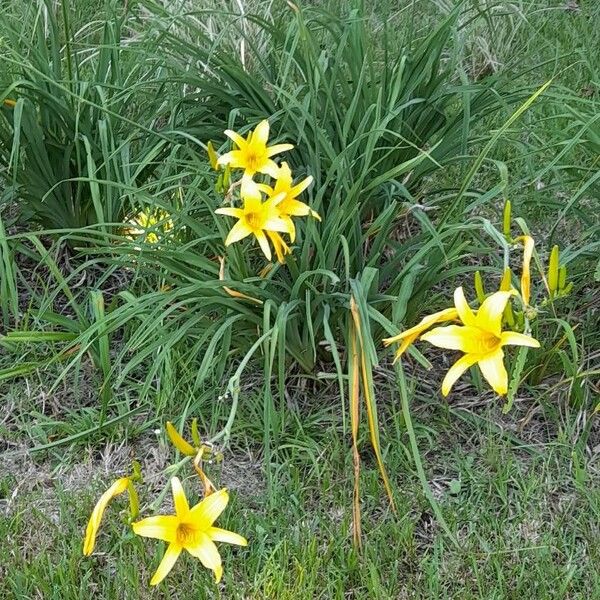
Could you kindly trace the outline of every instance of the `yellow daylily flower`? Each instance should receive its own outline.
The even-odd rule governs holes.
[[[278,144],[271,146],[267,146],[269,131],[269,124],[267,120],[263,120],[257,126],[254,131],[250,132],[246,139],[232,130],[226,130],[225,134],[237,145],[238,149],[229,152],[219,157],[216,164],[220,166],[228,165],[232,168],[244,169],[244,178],[249,179],[257,172],[276,177],[279,169],[271,157],[275,155],[293,148],[292,144]]]
[[[16,101],[11,99],[8,99],[8,98],[3,101],[3,105],[9,108],[14,108],[16,105]]]
[[[281,232],[290,233],[289,226],[280,216],[277,206],[283,199],[283,194],[267,199],[263,202],[260,190],[257,184],[249,180],[242,187],[241,193],[243,202],[243,208],[226,207],[217,209],[216,213],[234,217],[239,220],[231,229],[225,241],[225,245],[228,246],[250,235],[254,235],[267,259],[271,260],[271,250],[267,239],[266,232]]]
[[[96,504],[91,515],[86,528],[83,550],[84,555],[89,556],[93,552],[96,538],[105,509],[113,498],[125,492],[129,488],[134,490],[129,477],[125,477],[117,480],[104,492]]]
[[[507,304],[514,291],[500,291],[493,294],[484,301],[477,312],[473,313],[466,300],[461,286],[454,292],[454,301],[462,326],[454,325],[436,328],[424,334],[422,339],[440,348],[459,350],[465,353],[449,370],[442,383],[442,395],[447,396],[456,380],[470,367],[477,364],[486,380],[499,395],[506,394],[508,387],[508,377],[503,361],[504,354],[502,348],[507,345],[526,346],[536,348],[540,346],[539,342],[530,336],[510,331],[501,331],[502,317]]]
[[[216,583],[220,581],[223,572],[220,555],[214,542],[223,542],[243,546],[247,546],[247,540],[239,534],[212,526],[216,520],[226,507],[229,499],[228,490],[222,489],[205,498],[190,509],[180,480],[174,476],[171,481],[175,511],[175,515],[153,516],[132,524],[134,532],[140,536],[163,540],[169,543],[163,558],[150,582],[153,586],[159,584],[169,573],[183,549],[200,560],[203,565],[214,572]]]
[[[276,176],[276,181],[274,187],[266,185],[258,185],[262,190],[266,192],[267,197],[274,197],[280,194],[284,194],[283,200],[278,203],[277,207],[283,220],[287,222],[290,230],[290,241],[294,243],[296,234],[294,224],[291,218],[293,216],[311,216],[321,221],[321,218],[317,212],[313,210],[306,204],[298,200],[297,197],[310,186],[313,181],[313,177],[309,176],[294,186],[291,170],[287,163],[283,162]]]
[[[432,314],[425,317],[415,326],[393,337],[382,340],[386,347],[393,343],[400,342],[400,345],[395,355],[394,362],[396,362],[409,347],[412,344],[418,339],[420,335],[432,326],[437,323],[444,321],[456,320],[458,316],[457,310],[453,308],[449,308]]]

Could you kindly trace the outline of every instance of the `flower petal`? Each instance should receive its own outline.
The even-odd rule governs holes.
[[[208,531],[209,537],[214,541],[227,543],[242,546],[247,546],[248,542],[244,537],[234,532],[227,530],[215,527],[211,527]]]
[[[111,485],[102,495],[96,504],[93,510],[87,525],[86,530],[83,549],[83,554],[87,556],[93,552],[96,537],[103,514],[110,501],[116,496],[122,493],[127,489],[129,482],[129,478],[120,478]]]
[[[225,130],[225,135],[231,139],[240,149],[244,148],[247,144],[246,140],[239,134],[237,132],[230,130]]]
[[[194,506],[190,511],[190,517],[195,524],[201,529],[205,529],[212,526],[213,524],[227,506],[229,499],[229,495],[226,488],[213,493]]]
[[[463,373],[471,366],[478,362],[480,355],[474,354],[465,354],[453,364],[446,374],[442,383],[442,392],[443,396],[447,396],[450,392],[454,384]]]
[[[268,140],[269,134],[269,125],[268,120],[262,120],[256,127],[252,134],[251,141],[252,144],[257,144],[266,145]]]
[[[296,230],[295,225],[293,221],[290,217],[284,217],[283,220],[287,225],[288,229],[287,228],[287,232],[290,238],[290,243],[294,243],[294,242],[296,238]]]
[[[279,168],[273,160],[269,159],[257,170],[261,173],[266,174],[274,178],[276,178],[279,171]]]
[[[224,215],[233,217],[238,219],[242,218],[244,213],[242,209],[231,207],[222,207],[224,208],[219,208],[215,210],[216,214]]]
[[[287,162],[283,161],[280,166],[276,180],[276,187],[287,193],[291,189],[291,185],[293,180],[291,170]],[[271,147],[273,148],[277,146]]]
[[[482,304],[477,313],[476,318],[477,326],[486,331],[490,332],[499,337],[501,334],[501,325],[503,313],[511,295],[515,295],[515,291],[499,291],[488,297]]]
[[[170,543],[157,569],[150,582],[151,587],[157,585],[169,574],[181,552],[182,549],[180,545],[176,543]]]
[[[410,336],[403,338],[394,356],[394,363],[399,360],[409,347],[415,342],[419,335],[418,333],[415,333]]]
[[[188,503],[180,480],[176,477],[171,477],[172,492],[175,509],[177,516],[180,520],[186,519],[190,511]]]
[[[508,375],[503,362],[504,354],[501,348],[500,348],[480,359],[478,364],[484,377],[498,395],[503,395],[507,393],[508,385]]]
[[[254,234],[266,258],[270,261],[272,257],[271,250],[266,236],[263,230],[256,230]]]
[[[245,168],[245,156],[243,152],[239,150],[233,150],[219,157],[217,161],[217,165],[222,166],[229,164],[233,168]]]
[[[197,452],[195,448],[192,446],[178,433],[176,429],[170,421],[166,421],[166,427],[167,435],[175,447],[181,452],[186,455],[191,456],[195,456]]]
[[[132,524],[133,531],[138,535],[149,538],[158,539],[169,542],[176,541],[176,532],[179,520],[175,515],[161,515],[146,518]]]
[[[242,219],[233,226],[228,235],[225,241],[225,245],[228,246],[243,239],[248,236],[253,232],[246,224]]]
[[[281,144],[276,144],[267,148],[267,156],[271,157],[277,154],[287,151],[291,150],[295,147],[292,144],[285,143]]]
[[[292,221],[289,217],[274,217],[267,220],[264,225],[264,229],[267,230],[286,233],[292,235],[292,231],[296,231]]]
[[[308,176],[302,181],[297,184],[291,189],[290,194],[294,197],[298,196],[312,184],[313,180],[313,176]]]
[[[266,233],[272,244],[275,250],[275,251],[278,260],[282,265],[285,261],[285,255],[291,252],[289,248],[282,238],[280,234],[272,231],[267,231]]]
[[[262,202],[261,191],[260,186],[248,175],[244,174],[241,181],[240,195],[242,199],[246,202],[249,200],[253,200],[258,202]]]
[[[214,571],[217,582],[220,580],[220,575],[222,574],[221,559],[220,555],[216,546],[207,533],[198,533],[197,540],[194,545],[186,545],[185,548],[191,555],[199,559],[205,567]]]
[[[459,350],[466,353],[481,353],[482,347],[481,339],[484,332],[475,327],[451,325],[444,327],[438,327],[422,335],[421,339],[441,348],[453,350]]]
[[[476,320],[475,316],[468,303],[465,297],[464,292],[462,287],[458,287],[454,293],[454,301],[459,317],[464,325],[472,326],[476,326]]]
[[[293,216],[307,216],[310,212],[310,207],[306,204],[298,200],[294,199],[286,199],[279,204],[278,208],[282,213]]]
[[[502,333],[501,338],[501,346],[508,345],[525,346],[535,348],[539,348],[540,344],[537,340],[530,336],[516,332],[508,331]]]
[[[449,308],[426,316],[416,325],[406,330],[395,336],[388,338],[382,340],[385,346],[398,342],[407,337],[413,337],[413,341],[424,331],[433,325],[437,322],[455,320],[458,316],[458,311],[454,308]]]

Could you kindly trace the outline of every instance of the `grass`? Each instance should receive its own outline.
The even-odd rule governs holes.
[[[253,428],[252,397],[248,397],[248,408],[239,416],[235,450],[228,453],[222,466],[210,469],[216,480],[232,487],[234,500],[222,525],[245,533],[252,542],[248,549],[224,552],[227,567],[223,585],[217,589],[206,572],[186,559],[154,594],[145,585],[160,553],[157,543],[131,539],[117,515],[126,503],[118,500],[110,509],[93,559],[81,557],[81,531],[97,494],[132,455],[139,456],[147,469],[160,467],[169,457],[163,434],[159,442],[150,427],[132,443],[123,441],[118,431],[94,445],[98,453],[89,455],[84,444],[68,452],[27,458],[29,476],[18,483],[10,473],[3,476],[1,489],[9,491],[0,533],[12,543],[2,545],[3,578],[0,589],[4,597],[52,597],[52,589],[60,589],[64,598],[81,598],[91,587],[102,597],[144,598],[168,593],[183,598],[341,598],[365,595],[375,598],[520,598],[529,593],[541,598],[592,598],[599,583],[595,565],[600,549],[597,524],[600,496],[575,470],[568,441],[540,440],[534,423],[515,441],[485,423],[486,419],[499,420],[499,406],[476,398],[451,411],[425,398],[413,399],[417,437],[433,489],[461,546],[457,550],[441,532],[422,493],[407,450],[408,441],[398,414],[391,415],[386,428],[386,462],[397,494],[399,517],[392,518],[381,493],[372,455],[362,457],[370,466],[363,479],[365,550],[360,560],[351,544],[349,500],[353,486],[346,441],[332,409],[315,409],[288,424],[274,453],[269,485],[262,475],[261,458],[254,453],[263,439],[260,427]],[[166,481],[150,478],[142,489],[143,505]],[[478,420],[466,423],[452,412],[477,413]],[[94,473],[95,485],[90,486],[83,474]],[[187,483],[189,489],[197,486],[192,478]],[[158,455],[150,450],[161,443]]]
[[[240,23],[229,2],[180,4],[193,13],[166,26],[156,2],[128,3],[135,20],[122,28],[132,45],[102,84],[122,85],[138,67],[141,81],[116,98],[114,147],[94,153],[97,178],[75,161],[69,168],[83,194],[108,194],[115,206],[158,206],[174,211],[176,236],[185,231],[182,244],[127,242],[99,228],[40,232],[14,215],[12,179],[0,173],[0,299],[5,329],[18,331],[0,339],[0,585],[1,598],[155,598],[558,598],[592,598],[598,595],[600,484],[597,462],[600,343],[598,332],[598,162],[599,43],[595,2],[582,2],[570,11],[562,1],[468,2],[444,31],[444,50],[436,56],[449,73],[441,81],[385,71],[435,97],[429,116],[446,109],[455,121],[422,128],[434,145],[441,139],[439,170],[413,146],[420,112],[403,108],[392,128],[412,143],[398,146],[388,130],[379,87],[392,97],[396,88],[368,65],[412,39],[423,45],[433,26],[447,19],[454,2],[374,3],[345,29],[302,6],[306,20],[291,24],[289,7],[268,2],[241,3],[257,19]],[[379,415],[382,452],[398,512],[390,512],[365,423],[359,431],[363,552],[352,545],[353,470],[346,375],[325,348],[338,345],[342,362],[350,295],[382,312],[361,322],[377,337],[387,319],[410,326],[461,283],[470,289],[473,270],[483,269],[488,289],[498,281],[504,259],[483,219],[498,225],[505,196],[534,233],[542,262],[557,241],[575,287],[572,295],[544,308],[536,332],[545,348],[530,358],[512,409],[508,414],[477,377],[466,378],[446,403],[439,395],[439,383],[449,364],[433,353],[406,362],[413,441],[388,357],[374,349],[373,383]],[[222,140],[223,123],[251,123],[267,113],[298,146],[294,165],[318,179],[310,202],[332,214],[320,229],[310,226],[300,232],[299,273],[313,266],[312,243],[340,284],[319,273],[302,288],[282,270],[266,282],[256,280],[256,257],[234,249],[228,257],[228,284],[267,301],[265,309],[226,297],[217,290],[219,238],[209,217],[216,201],[200,141]],[[176,459],[164,436],[164,422],[196,418],[207,437],[222,431],[230,413],[233,388],[239,405],[222,462],[209,465],[210,478],[232,490],[232,501],[218,525],[243,533],[251,543],[245,550],[221,546],[226,574],[220,586],[188,555],[156,591],[147,585],[162,553],[160,542],[133,537],[126,525],[126,500],[119,498],[108,508],[93,557],[82,557],[83,529],[98,495],[137,458],[146,478],[139,488],[144,515],[169,481],[165,468]],[[102,2],[72,0],[71,27],[78,32],[105,10]],[[123,149],[150,148],[130,161],[151,166],[141,179],[131,178]],[[518,106],[553,77],[553,83],[519,119],[505,125]],[[13,78],[20,45],[0,67],[0,93]],[[226,91],[200,69],[205,64],[231,70]],[[487,95],[487,76],[505,93],[499,107]],[[245,58],[253,73],[239,65],[240,29],[248,35]],[[394,255],[386,264],[378,250],[394,234]],[[76,118],[71,120],[66,138],[82,145]],[[351,141],[357,135],[374,144],[371,157]],[[4,14],[35,10],[34,4],[11,3]],[[151,110],[128,104],[143,89]],[[245,353],[250,362],[242,377],[230,379]],[[278,93],[263,99],[259,93],[266,80]],[[323,9],[337,16],[340,3],[322,2]],[[482,89],[483,109],[477,119],[475,99]],[[386,275],[371,286],[374,265]],[[190,476],[184,485],[198,494],[197,480]],[[155,165],[153,148],[169,148]],[[337,234],[347,233],[349,260]],[[99,41],[81,35],[82,49]],[[398,175],[396,164],[417,159]],[[146,52],[147,63],[136,65],[137,52]],[[479,155],[482,167],[465,179]],[[120,7],[108,1],[106,5],[118,19]],[[200,354],[212,338],[212,355]],[[387,33],[381,14],[391,15]],[[403,211],[390,212],[399,198]]]

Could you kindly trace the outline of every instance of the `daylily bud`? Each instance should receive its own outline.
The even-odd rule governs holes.
[[[199,434],[197,418],[192,419],[191,429],[191,433],[192,439],[194,443],[198,449],[201,445],[201,439]]]
[[[166,426],[167,435],[175,447],[183,454],[190,456],[195,456],[198,451],[185,440],[183,438],[177,431],[171,422],[167,421]]]
[[[561,265],[559,269],[558,287],[560,291],[564,289],[566,285],[567,273],[567,269],[566,265]]]
[[[510,267],[505,267],[500,285],[500,291],[509,291],[511,288],[511,277],[512,275]]]
[[[511,221],[511,201],[507,199],[505,202],[503,213],[503,232],[506,237],[510,239]]]
[[[134,487],[131,479],[129,479],[127,489],[128,489],[130,506],[130,518],[132,521],[138,517],[139,513],[139,500],[137,492]]]
[[[223,189],[228,189],[230,185],[231,175],[231,169],[229,165],[227,165],[224,170],[222,183]]]
[[[477,297],[479,303],[482,304],[485,299],[485,292],[481,275],[480,271],[476,271],[474,278],[474,284]]]
[[[552,297],[558,288],[559,280],[559,249],[558,245],[554,245],[551,252],[549,261],[548,274],[548,282],[549,290]]]
[[[524,246],[523,260],[521,280],[521,294],[523,301],[528,306],[530,302],[531,283],[530,265],[535,243],[532,237],[526,235],[520,238]]]
[[[219,165],[217,163],[218,159],[218,155],[215,151],[211,141],[209,141],[207,145],[207,151],[210,165],[213,170],[217,170],[219,169]]]

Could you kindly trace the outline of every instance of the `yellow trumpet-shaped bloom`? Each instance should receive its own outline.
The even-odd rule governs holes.
[[[267,120],[263,120],[257,126],[254,131],[250,132],[246,139],[234,131],[226,130],[225,134],[235,143],[238,148],[227,153],[218,158],[216,165],[228,165],[232,168],[244,169],[244,178],[250,178],[257,172],[269,175],[275,178],[279,170],[277,165],[270,157],[293,148],[292,144],[278,144],[271,146],[267,146],[269,131],[269,124]]]
[[[290,233],[289,224],[281,218],[277,206],[284,198],[283,193],[263,201],[258,185],[249,179],[242,187],[243,208],[228,207],[216,209],[216,213],[237,218],[238,222],[232,227],[225,241],[226,246],[241,240],[250,235],[254,235],[267,259],[271,261],[271,251],[267,237],[266,232],[281,232]]]
[[[509,300],[514,291],[500,291],[493,294],[484,301],[477,312],[473,313],[466,300],[461,286],[454,292],[454,300],[459,319],[464,324],[438,327],[424,334],[421,338],[440,348],[463,351],[464,355],[450,368],[442,383],[442,395],[447,396],[457,379],[470,367],[477,364],[486,380],[498,395],[506,394],[508,387],[508,376],[503,362],[504,354],[502,348],[507,345],[539,347],[539,342],[530,336],[510,331],[502,331],[502,316]]]
[[[83,550],[83,554],[87,556],[93,553],[96,538],[105,509],[114,497],[121,494],[131,485],[129,477],[125,477],[119,479],[112,484],[109,489],[104,492],[98,501],[94,508],[86,528]]]
[[[435,324],[441,322],[455,320],[459,317],[456,309],[450,308],[432,314],[425,317],[415,326],[393,337],[384,339],[383,342],[386,346],[399,341],[400,345],[395,355],[394,362],[396,362],[404,353],[419,337],[423,333]]]
[[[277,205],[281,218],[287,223],[290,230],[290,241],[294,243],[296,234],[294,224],[291,218],[293,216],[312,216],[320,221],[321,217],[305,203],[298,200],[297,197],[310,186],[313,181],[313,176],[307,177],[300,182],[294,185],[291,170],[286,162],[283,162],[276,177],[276,181],[274,187],[263,185],[259,186],[262,190],[266,192],[268,197],[275,197],[280,194],[284,194],[283,199]]]
[[[175,511],[175,515],[155,516],[133,523],[133,531],[140,536],[158,539],[168,542],[168,547],[150,583],[152,585],[157,585],[168,575],[183,549],[200,560],[203,565],[214,572],[216,582],[220,581],[223,572],[220,555],[214,542],[223,542],[243,546],[247,546],[247,540],[239,534],[212,526],[216,520],[227,506],[229,498],[227,490],[223,488],[207,497],[190,509],[180,480],[174,476],[171,481]]]

